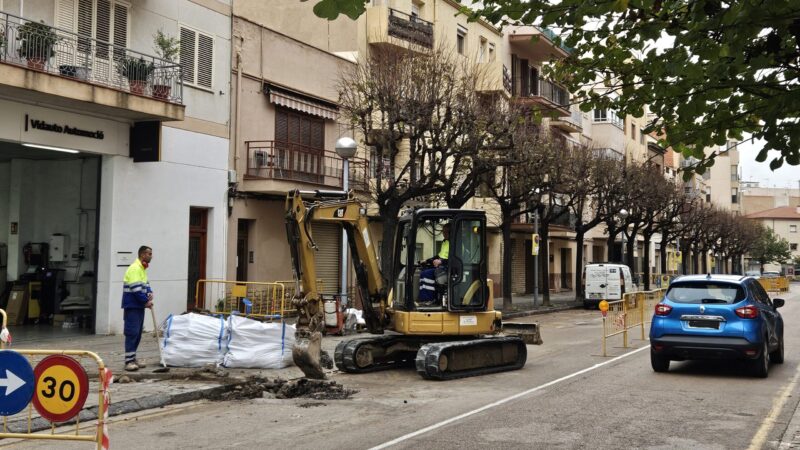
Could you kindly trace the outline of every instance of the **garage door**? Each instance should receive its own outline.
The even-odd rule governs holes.
[[[323,281],[322,293],[333,294],[339,292],[339,286],[341,235],[341,229],[338,225],[315,223],[312,228],[313,237],[319,249],[315,254],[315,259],[317,271],[317,278]]]

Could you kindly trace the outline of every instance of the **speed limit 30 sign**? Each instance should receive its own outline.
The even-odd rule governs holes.
[[[52,422],[63,422],[69,420],[81,411],[87,399],[89,387],[88,377],[85,370],[78,361],[70,357],[61,355],[52,355],[43,359],[34,369],[34,386],[33,405],[42,417]]]

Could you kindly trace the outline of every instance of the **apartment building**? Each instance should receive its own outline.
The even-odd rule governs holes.
[[[709,197],[710,203],[719,208],[729,211],[737,215],[741,213],[741,197],[739,183],[739,159],[738,142],[731,140],[726,143],[726,145],[718,149],[709,149],[706,151],[707,155],[716,152],[715,164],[704,175],[709,182]]]
[[[46,1],[4,0],[0,2],[0,27],[3,42],[0,75],[0,277],[7,291],[20,291],[28,301],[28,311],[21,311],[18,323],[69,323],[80,330],[104,334],[122,332],[122,278],[141,244],[153,247],[154,257],[148,273],[161,314],[181,313],[193,302],[193,285],[198,278],[223,278],[227,219],[230,28],[230,5],[224,1],[162,0],[68,0]],[[160,30],[165,38],[166,57],[157,57],[154,39]]]

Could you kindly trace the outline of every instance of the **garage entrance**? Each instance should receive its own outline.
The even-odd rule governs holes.
[[[99,189],[101,158],[97,155],[43,146],[27,146],[0,140],[0,306],[8,313],[9,327],[15,339],[28,341],[57,334],[62,335],[88,334],[94,332],[96,308]]]

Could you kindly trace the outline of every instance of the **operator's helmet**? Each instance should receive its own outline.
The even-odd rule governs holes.
[[[447,278],[448,274],[447,272],[447,268],[443,266],[440,266],[435,269],[435,280],[437,284],[443,285],[447,284]]]

